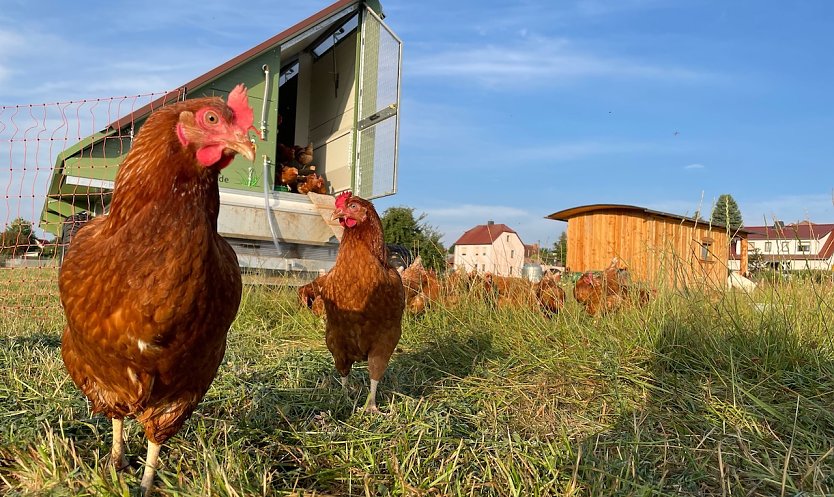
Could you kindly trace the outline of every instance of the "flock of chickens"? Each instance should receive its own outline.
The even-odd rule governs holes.
[[[400,273],[405,293],[406,311],[413,315],[422,314],[430,305],[437,304],[452,306],[473,298],[483,298],[493,308],[523,307],[540,310],[546,317],[552,317],[560,312],[565,305],[566,293],[562,286],[560,273],[547,272],[539,282],[531,282],[526,279],[494,275],[488,272],[483,274],[473,273],[453,272],[441,279],[433,269],[425,269],[419,256]],[[631,284],[628,270],[619,266],[619,261],[616,257],[607,268],[601,271],[583,273],[577,280],[573,289],[574,298],[590,316],[614,312],[626,306],[644,306],[654,297],[656,291]],[[319,316],[326,317],[324,303],[321,292],[327,273],[298,289],[300,304]]]
[[[162,444],[179,431],[210,387],[224,356],[227,334],[241,303],[242,279],[234,250],[217,232],[219,205],[218,174],[238,154],[254,161],[256,148],[248,133],[256,132],[245,86],[239,84],[224,101],[218,97],[187,100],[157,110],[145,121],[118,172],[109,213],[91,220],[74,235],[59,274],[59,291],[67,322],[63,335],[61,353],[72,380],[89,400],[93,411],[112,419],[111,463],[119,470],[127,468],[122,420],[132,417],[142,423],[149,444],[140,489],[144,497],[151,493]],[[345,388],[353,363],[367,360],[371,383],[364,411],[377,411],[376,390],[401,335],[403,312],[419,313],[435,302],[455,303],[456,295],[444,288],[481,289],[496,306],[519,303],[538,306],[549,316],[560,311],[566,298],[557,276],[549,276],[534,285],[496,276],[454,275],[442,281],[417,261],[400,274],[388,262],[380,218],[370,202],[345,192],[336,197],[333,215],[345,230],[332,271],[298,290],[304,305],[325,316],[325,340]],[[600,274],[586,274],[578,281],[573,293],[591,314],[612,311],[628,299],[631,292],[622,271],[613,266]],[[323,180],[312,168],[312,147],[283,148],[282,176],[299,191],[323,188]]]
[[[297,145],[291,147],[278,143],[278,150],[279,163],[276,170],[277,182],[291,192],[305,194],[312,192],[322,194],[328,193],[324,177],[316,172],[316,165],[312,164],[313,160],[313,147],[311,143],[304,147]]]

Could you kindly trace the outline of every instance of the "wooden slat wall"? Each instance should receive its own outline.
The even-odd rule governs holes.
[[[569,219],[567,228],[568,254],[567,266],[570,271],[600,270],[608,266],[613,257],[617,256],[627,265],[634,280],[647,282],[657,286],[667,285],[679,287],[704,285],[719,288],[725,285],[729,252],[729,236],[722,229],[682,222],[678,220],[628,211],[609,210],[588,213]],[[710,261],[701,261],[701,240],[712,239]]]

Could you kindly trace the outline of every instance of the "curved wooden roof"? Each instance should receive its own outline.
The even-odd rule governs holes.
[[[723,230],[727,230],[724,225],[712,223],[708,220],[658,211],[642,207],[625,204],[588,204],[590,205],[579,206],[556,212],[547,216],[545,218],[562,221],[567,221],[571,218],[581,215],[590,213],[613,210],[622,211],[629,211],[634,214],[640,214],[670,219],[681,222],[704,225],[709,225],[713,228]],[[746,235],[748,232],[745,228],[740,228],[737,233]]]

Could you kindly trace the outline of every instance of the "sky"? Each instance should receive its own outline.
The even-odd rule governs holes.
[[[515,229],[525,243],[553,244],[567,225],[544,217],[556,211],[587,204],[624,203],[681,215],[708,214],[719,194],[730,193],[738,203],[746,226],[768,224],[774,220],[834,223],[834,66],[832,62],[834,1],[608,0],[526,0],[503,2],[488,0],[383,0],[386,22],[403,41],[403,61],[398,194],[376,201],[379,211],[392,206],[408,206],[440,232],[447,247],[471,227],[492,220]],[[332,3],[318,0],[251,0],[244,4],[206,0],[184,4],[169,1],[121,2],[0,0],[0,107],[152,93],[173,89],[241,53]],[[9,153],[0,142],[0,174]]]

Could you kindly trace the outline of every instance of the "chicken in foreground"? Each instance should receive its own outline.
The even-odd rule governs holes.
[[[345,228],[334,267],[328,272],[321,291],[326,313],[326,344],[334,358],[335,366],[341,376],[343,388],[347,387],[348,376],[354,362],[367,360],[370,377],[370,391],[364,407],[366,412],[378,412],[376,397],[378,385],[388,365],[391,356],[400,338],[405,301],[403,285],[399,273],[388,262],[381,221],[373,205],[368,201],[345,192],[337,196],[333,216]]]
[[[161,445],[181,428],[211,385],[225,352],[227,332],[238,310],[241,296],[241,276],[234,251],[217,233],[219,203],[218,174],[238,153],[254,161],[255,149],[248,132],[255,129],[245,86],[239,85],[228,94],[227,103],[218,97],[188,100],[156,110],[142,126],[118,172],[109,214],[93,219],[74,236],[59,275],[60,295],[67,321],[62,340],[61,354],[70,376],[92,404],[92,411],[112,418],[113,438],[110,461],[119,469],[127,468],[122,419],[134,416],[142,425],[149,445],[140,490],[147,496],[152,488]]]

